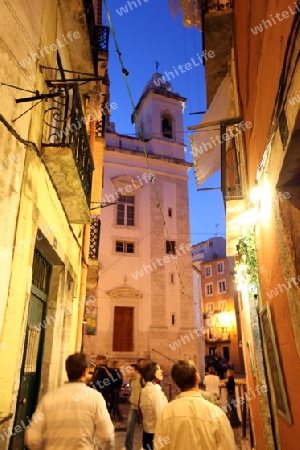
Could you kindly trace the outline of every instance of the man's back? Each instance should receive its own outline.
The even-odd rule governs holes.
[[[204,383],[207,391],[214,394],[219,397],[220,395],[220,380],[218,376],[216,375],[209,374],[204,377]]]
[[[37,409],[36,414],[43,413],[44,419],[38,422],[34,422],[27,432],[26,439],[31,450],[63,450],[67,449],[86,450],[94,449],[94,440],[96,435],[101,440],[107,442],[107,448],[113,448],[114,436],[114,428],[107,411],[104,399],[97,391],[88,387],[82,382],[70,382],[53,392],[48,393],[41,401]]]
[[[205,450],[236,450],[233,432],[229,422],[224,412],[214,405],[204,399],[199,392],[191,391],[183,392],[165,407],[158,419],[155,433],[154,442],[161,449],[174,450],[190,449]],[[161,446],[164,441],[167,445],[164,447]],[[163,439],[169,438],[168,442]]]

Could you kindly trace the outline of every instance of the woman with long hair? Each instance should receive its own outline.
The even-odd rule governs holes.
[[[139,405],[143,416],[143,450],[153,450],[153,441],[156,423],[157,419],[163,408],[167,405],[168,401],[163,392],[161,386],[154,380],[163,381],[163,372],[160,367],[156,362],[152,362],[143,367],[140,372],[141,376],[141,382],[142,386]]]

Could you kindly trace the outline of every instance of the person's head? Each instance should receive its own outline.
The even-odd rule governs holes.
[[[190,389],[197,388],[200,381],[200,376],[196,367],[193,361],[189,360],[180,360],[172,366],[171,374],[172,378],[181,391],[185,391]]]
[[[97,355],[96,358],[96,365],[102,365],[107,363],[107,360],[105,355]]]
[[[129,366],[133,369],[130,371],[130,375],[132,376],[136,376],[139,372],[138,365],[134,363]]]
[[[67,374],[69,381],[76,381],[86,377],[88,370],[89,363],[86,355],[82,353],[76,353],[71,355],[66,359],[65,366]]]
[[[140,371],[142,377],[145,382],[150,382],[156,380],[162,381],[163,379],[163,372],[160,367],[156,362],[151,362],[153,363],[146,364]]]
[[[232,369],[227,369],[226,374],[227,377],[231,377],[230,376],[234,377],[235,373],[234,375],[234,370]]]
[[[146,360],[143,358],[139,358],[137,361],[138,370],[140,371],[142,368],[146,366]]]
[[[112,366],[114,368],[118,368],[119,366],[119,365],[118,361],[113,361]]]
[[[209,374],[214,375],[215,375],[215,368],[212,366],[211,365],[208,369]]]

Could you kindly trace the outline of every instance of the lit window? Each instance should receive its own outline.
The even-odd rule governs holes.
[[[134,226],[135,224],[135,197],[133,196],[119,196],[117,200],[117,225]]]
[[[213,283],[209,283],[205,284],[205,295],[208,296],[213,295]]]
[[[222,293],[226,292],[226,280],[221,280],[223,281],[218,281],[218,293]]]
[[[166,241],[166,252],[167,254],[171,254],[175,255],[176,253],[176,242],[174,241],[168,241],[170,240]]]
[[[227,311],[227,300],[222,300],[218,302],[219,306],[219,310],[220,312],[224,312]]]
[[[217,271],[218,275],[220,273],[224,273],[225,269],[224,271],[224,263],[223,261],[218,263],[217,264]]]
[[[210,266],[205,266],[205,277],[210,277],[211,275],[211,266],[209,265]]]
[[[133,242],[121,241],[116,241],[116,252],[127,253],[134,253],[134,244]]]
[[[205,308],[206,314],[211,315],[213,314],[214,310],[214,303],[212,302],[207,303],[205,304]]]

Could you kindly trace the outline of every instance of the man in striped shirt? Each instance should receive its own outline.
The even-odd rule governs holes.
[[[43,417],[38,421],[32,421],[30,427],[26,430],[25,443],[30,450],[64,450],[68,449],[89,450],[99,449],[104,450],[115,450],[115,444],[114,427],[107,410],[105,402],[101,394],[94,389],[87,387],[85,383],[88,372],[88,365],[86,355],[77,352],[67,358],[65,366],[69,381],[55,391],[46,394],[37,407],[36,412],[36,417]]]

